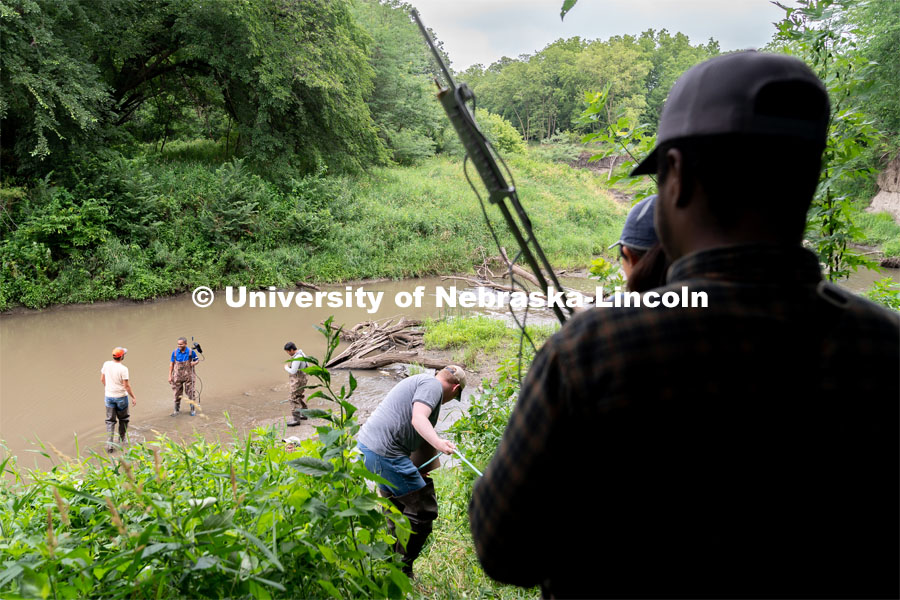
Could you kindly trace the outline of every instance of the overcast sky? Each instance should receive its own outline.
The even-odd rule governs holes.
[[[781,19],[783,11],[766,0],[580,0],[562,22],[559,16],[562,0],[409,0],[419,11],[426,26],[430,27],[443,42],[456,71],[460,71],[475,63],[487,66],[504,56],[514,58],[524,53],[533,54],[557,39],[579,36],[585,39],[603,39],[622,34],[636,35],[648,29],[667,29],[672,33],[681,32],[689,36],[692,44],[704,43],[711,37],[718,40],[723,51],[765,46],[774,33],[773,23]]]

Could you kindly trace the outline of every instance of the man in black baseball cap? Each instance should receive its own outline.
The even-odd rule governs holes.
[[[568,322],[537,354],[497,452],[474,489],[469,515],[476,549],[486,573],[498,580],[526,587],[540,584],[546,597],[897,597],[900,592],[900,503],[898,435],[900,416],[900,332],[897,315],[822,281],[818,258],[802,246],[805,217],[817,184],[829,118],[829,101],[823,85],[802,61],[783,55],[743,52],[718,57],[691,68],[674,85],[661,115],[657,148],[634,172],[658,174],[655,227],[672,264],[660,295],[683,288],[706,294],[708,305],[585,311]]]

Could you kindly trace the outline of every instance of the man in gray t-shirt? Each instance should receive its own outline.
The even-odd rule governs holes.
[[[443,403],[459,398],[466,383],[464,369],[451,364],[433,375],[423,374],[409,377],[395,386],[367,420],[357,435],[358,445],[368,470],[386,479],[391,485],[379,484],[379,489],[410,519],[414,532],[405,548],[396,548],[404,557],[404,571],[411,575],[413,561],[421,550],[431,530],[432,521],[437,517],[437,507],[433,484],[430,479],[426,482],[418,467],[439,452],[451,455],[456,449],[452,442],[440,438],[434,429]]]

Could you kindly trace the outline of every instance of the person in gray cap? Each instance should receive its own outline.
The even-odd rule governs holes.
[[[668,264],[656,233],[654,223],[654,209],[657,196],[655,194],[641,200],[633,206],[627,217],[619,240],[607,248],[618,247],[621,264],[630,291],[644,292],[665,284],[665,274]]]
[[[900,326],[898,315],[823,281],[817,256],[802,246],[806,215],[818,181],[831,111],[824,85],[804,63],[790,56],[751,52],[722,55],[691,68],[674,84],[660,117],[657,148],[634,172],[657,174],[656,226],[663,248],[672,262],[663,292],[687,288],[707,295],[707,306],[641,307],[585,311],[572,319],[544,345],[534,360],[495,456],[474,488],[470,509],[471,533],[483,568],[493,579],[525,587],[540,585],[545,597],[768,597],[879,598],[900,596],[900,503],[898,433],[900,418]]]

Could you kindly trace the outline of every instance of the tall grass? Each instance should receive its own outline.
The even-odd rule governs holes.
[[[875,245],[882,245],[882,249],[887,256],[900,256],[900,227],[891,215],[885,212],[877,213],[859,212],[854,219],[859,231],[853,240],[859,243]]]
[[[476,368],[485,359],[510,358],[519,350],[520,330],[509,326],[505,321],[482,316],[468,316],[437,320],[430,320],[425,323],[426,332],[424,338],[426,348],[453,350],[452,360],[468,368]],[[529,325],[526,329],[535,345],[539,347],[559,327],[552,325]]]

